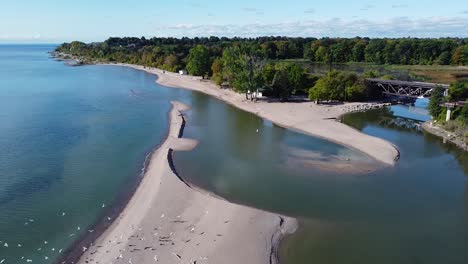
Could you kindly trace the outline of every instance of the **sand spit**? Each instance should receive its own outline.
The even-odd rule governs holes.
[[[107,230],[91,246],[83,248],[84,253],[78,263],[234,263],[277,263],[276,250],[281,237],[285,234],[294,232],[297,224],[294,219],[231,203],[192,189],[175,175],[168,161],[169,151],[180,151],[189,150],[197,146],[194,140],[178,138],[184,122],[182,113],[188,107],[178,102],[172,102],[173,108],[170,114],[170,127],[168,138],[153,154],[147,171],[137,190],[121,214]]]

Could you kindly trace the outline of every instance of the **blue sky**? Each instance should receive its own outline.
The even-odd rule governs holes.
[[[468,0],[389,0],[379,1],[357,0],[338,0],[314,1],[308,0],[238,0],[234,1],[194,0],[165,1],[155,0],[0,0],[0,42],[20,43],[18,42],[55,43],[78,39],[86,42],[101,41],[110,36],[173,36],[177,37],[188,36],[243,36],[250,37],[264,35],[302,36],[321,37],[351,37],[355,36],[382,37],[442,37],[446,36],[461,37],[468,37]]]

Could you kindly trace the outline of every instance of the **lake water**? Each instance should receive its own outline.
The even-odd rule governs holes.
[[[166,136],[168,124],[167,113],[170,107],[168,96],[175,96],[169,89],[157,89],[154,76],[141,72],[120,67],[93,66],[89,67],[69,67],[48,57],[47,51],[53,50],[54,46],[0,46],[0,242],[0,260],[6,258],[5,263],[18,263],[24,255],[24,262],[29,258],[35,263],[51,263],[59,254],[60,249],[65,249],[82,234],[100,217],[108,214],[112,203],[135,186],[146,156]]]
[[[188,121],[184,136],[200,140],[198,147],[190,152],[175,153],[175,163],[181,176],[190,182],[232,201],[297,217],[301,220],[301,231],[283,241],[281,256],[284,263],[466,263],[467,213],[468,196],[465,185],[468,160],[466,154],[438,139],[418,131],[415,124],[404,119],[395,119],[391,113],[383,110],[348,116],[345,121],[366,133],[385,138],[401,149],[401,159],[394,168],[376,169],[373,160],[360,153],[329,142],[284,129],[205,95],[180,89],[168,89],[154,83],[156,77],[133,69],[110,66],[68,67],[47,57],[46,51],[52,50],[53,46],[0,46],[0,190],[0,260],[6,258],[5,263],[21,263],[21,257],[32,259],[34,263],[52,263],[61,249],[70,245],[99,219],[111,214],[110,205],[126,196],[137,182],[146,156],[166,135],[169,101],[175,99],[193,106],[187,113]],[[402,109],[393,109],[404,116],[411,112],[413,120],[425,116],[419,109]]]

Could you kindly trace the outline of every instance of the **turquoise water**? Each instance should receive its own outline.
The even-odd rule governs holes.
[[[6,258],[5,263],[18,263],[22,256],[36,263],[50,263],[63,250],[82,234],[103,214],[110,214],[110,204],[134,185],[142,168],[145,157],[167,134],[168,89],[159,89],[156,93],[155,77],[145,73],[120,67],[93,66],[89,67],[68,67],[49,58],[47,52],[54,46],[0,46],[0,242],[0,260]]]

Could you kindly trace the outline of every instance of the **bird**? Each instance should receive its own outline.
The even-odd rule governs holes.
[[[0,264],[4,262],[6,259],[2,259],[0,262]]]
[[[26,262],[32,262],[32,260],[31,259],[27,259]]]
[[[8,247],[8,243],[4,243],[4,247]]]
[[[106,207],[105,206],[105,204],[102,204],[102,208]]]
[[[259,129],[258,130],[257,128],[256,133],[259,133]]]
[[[67,214],[64,212],[62,212],[62,216],[65,216]]]

